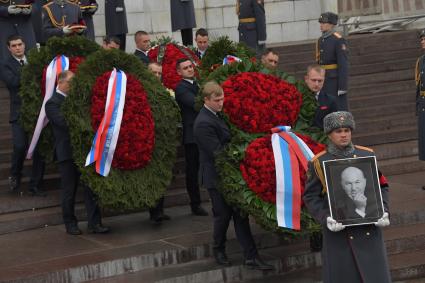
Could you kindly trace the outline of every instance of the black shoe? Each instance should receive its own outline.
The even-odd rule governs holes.
[[[160,216],[163,221],[171,220],[171,217],[169,215],[162,213],[161,216]]]
[[[150,216],[150,220],[152,224],[158,224],[162,223],[163,218],[162,218],[160,214],[151,214]]]
[[[47,196],[47,193],[44,191],[36,187],[31,187],[29,190],[29,194],[33,196],[43,197]]]
[[[110,230],[110,228],[102,225],[103,224],[97,224],[93,226],[88,226],[87,232],[93,234],[101,234],[108,233]]]
[[[82,233],[82,232],[78,227],[77,225],[71,225],[66,227],[66,233],[70,234],[71,235],[81,235]]]
[[[20,184],[20,178],[15,176],[10,176],[9,179],[9,186],[11,191],[15,191],[19,188]]]
[[[192,207],[192,214],[198,216],[208,216],[208,212],[203,208],[200,206],[196,206],[198,207]]]
[[[263,261],[258,257],[258,256],[252,259],[246,259],[243,265],[249,269],[262,270],[273,270],[275,269],[273,265],[268,264]]]
[[[320,232],[315,232],[310,235],[310,248],[311,252],[320,252],[322,249],[322,233]]]
[[[231,264],[231,263],[228,259],[226,253],[222,251],[214,251],[214,257],[217,263],[217,264],[225,266],[230,266]]]

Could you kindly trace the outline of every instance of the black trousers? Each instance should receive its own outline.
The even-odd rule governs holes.
[[[181,29],[181,33],[182,41],[183,45],[188,46],[193,46],[193,33],[192,28],[187,28],[189,29]]]
[[[231,218],[233,217],[234,227],[236,234],[236,236],[244,252],[245,259],[253,259],[257,254],[257,249],[250,229],[249,218],[241,216],[238,210],[233,208],[227,204],[220,192],[219,192],[214,188],[207,189],[212,202],[212,208],[214,219],[213,238],[214,242],[213,246],[214,250],[225,252],[226,235]]]
[[[58,163],[59,170],[61,178],[62,196],[62,207],[63,217],[64,223],[66,227],[76,225],[78,221],[75,215],[75,202],[76,194],[78,186],[80,174],[77,167],[73,161],[74,160],[67,160]],[[84,195],[85,204],[87,213],[88,223],[89,226],[93,226],[97,224],[101,224],[101,217],[100,210],[97,204],[96,196],[90,188],[85,186]]]
[[[164,197],[161,197],[155,207],[149,208],[150,217],[153,218],[160,215],[164,213],[163,209],[164,201]]]
[[[200,196],[200,192],[198,180],[199,162],[199,151],[197,145],[194,143],[184,144],[185,150],[185,165],[186,165],[185,169],[186,185],[188,194],[190,198],[190,204],[192,208],[199,206],[201,202]]]
[[[11,122],[12,131],[13,149],[11,167],[11,175],[19,179],[21,178],[22,171],[28,148],[28,139],[26,133],[22,127],[18,122]],[[36,149],[33,155],[33,160],[31,176],[30,181],[30,188],[35,187],[41,186],[44,174],[45,164],[43,159]]]

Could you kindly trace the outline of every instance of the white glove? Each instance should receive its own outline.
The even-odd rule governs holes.
[[[74,32],[73,31],[70,27],[71,26],[67,25],[63,27],[62,30],[65,35],[68,35]]]
[[[327,217],[327,227],[330,231],[334,232],[338,232],[346,228],[345,227],[345,226],[335,220],[331,217],[329,217],[331,216]]]
[[[32,7],[31,5],[27,8],[22,8],[22,9],[21,13],[25,15],[30,15],[32,11]]]
[[[384,212],[383,216],[379,219],[378,220],[375,224],[377,226],[382,228],[390,225],[389,216],[387,212]]]
[[[123,12],[124,10],[124,8],[122,7],[116,7],[115,11],[116,9],[116,12]]]
[[[12,15],[16,15],[21,13],[22,11],[23,10],[15,5],[11,5],[9,6],[8,7],[8,14]]]
[[[342,90],[338,90],[337,94],[338,96],[342,95],[347,94],[347,91]]]
[[[86,27],[82,27],[84,28],[78,29],[76,31],[77,34],[82,34],[86,29]]]

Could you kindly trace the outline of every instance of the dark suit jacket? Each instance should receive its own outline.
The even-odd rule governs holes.
[[[134,55],[138,57],[145,65],[148,65],[149,63],[149,57],[144,53],[141,51],[136,49],[134,53]]]
[[[183,79],[177,86],[175,92],[176,100],[180,108],[183,125],[183,144],[195,143],[193,132],[193,128],[194,122],[198,113],[194,108],[195,104],[195,97],[198,95],[199,87],[196,82],[193,84]]]
[[[65,99],[65,97],[59,93],[55,92],[50,99],[46,102],[45,109],[46,115],[50,122],[53,132],[55,139],[54,148],[55,146],[55,156],[57,161],[60,162],[68,160],[72,160],[72,151],[68,126],[66,121],[62,113],[61,107]]]
[[[207,189],[216,188],[217,180],[217,172],[215,166],[215,157],[230,140],[230,132],[225,122],[210,111],[204,107],[200,111],[194,123],[194,134],[196,143],[198,146],[200,157],[200,173],[199,171],[201,185]]]
[[[318,99],[318,106],[316,110],[313,122],[313,126],[319,127],[319,128],[323,129],[323,120],[325,116],[333,112],[334,112],[338,111],[336,98],[325,93],[325,92],[321,91],[319,94]]]
[[[22,66],[16,59],[9,55],[9,58],[2,64],[1,71],[2,78],[6,85],[9,91],[10,97],[10,109],[9,122],[15,122],[18,120],[21,106],[21,99],[18,93],[19,92],[21,75]]]

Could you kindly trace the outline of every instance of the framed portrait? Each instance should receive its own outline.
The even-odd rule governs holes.
[[[328,198],[331,216],[332,218],[346,226],[370,224],[375,223],[383,216],[384,211],[380,186],[376,159],[373,155],[369,157],[365,157],[341,159],[325,161],[323,163],[324,172],[328,194]]]

